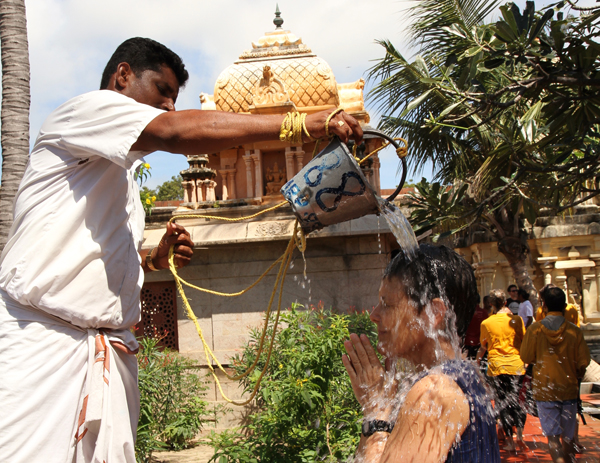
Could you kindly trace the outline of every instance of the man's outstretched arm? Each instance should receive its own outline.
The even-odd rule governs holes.
[[[150,122],[131,149],[146,151],[164,151],[189,155],[201,153],[212,153],[244,144],[263,141],[278,140],[281,127],[285,115],[250,115],[218,111],[184,110],[182,111],[169,111],[160,115]],[[362,130],[359,123],[354,118],[341,111],[333,117],[329,124],[329,132],[339,137],[345,143],[351,138],[358,142],[362,141]],[[325,122],[334,109],[311,114],[306,117],[306,127],[311,137],[317,139],[326,137]]]

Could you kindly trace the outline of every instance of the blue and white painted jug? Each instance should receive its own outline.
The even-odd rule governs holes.
[[[379,205],[375,191],[365,177],[359,165],[346,146],[336,136],[326,148],[317,155],[306,165],[289,181],[282,187],[281,192],[290,204],[305,234],[324,227],[379,212]],[[388,200],[392,200],[402,188],[406,174],[406,166],[403,161],[403,173],[402,180],[397,190]],[[395,142],[388,137],[376,131],[365,131],[365,134],[369,133],[386,139],[397,146]]]

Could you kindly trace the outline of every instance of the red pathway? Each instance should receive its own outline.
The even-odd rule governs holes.
[[[524,431],[524,438],[529,448],[529,451],[520,451],[517,453],[501,450],[501,458],[502,462],[510,463],[517,462],[552,462],[548,449],[547,440],[543,435],[538,418],[528,415]],[[579,433],[579,439],[585,449],[582,454],[577,455],[577,463],[600,463],[600,420],[596,419],[586,413],[585,417],[588,424],[584,426],[580,420]],[[505,444],[501,443],[500,448]]]

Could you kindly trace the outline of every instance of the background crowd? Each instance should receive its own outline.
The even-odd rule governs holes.
[[[482,299],[483,307],[478,306],[463,340],[463,349],[468,358],[476,361],[486,378],[494,400],[498,422],[498,435],[508,451],[528,450],[523,437],[523,430],[528,414],[539,417],[543,433],[548,439],[550,453],[554,462],[575,462],[575,454],[582,451],[578,438],[578,427],[577,414],[581,407],[579,395],[580,382],[591,359],[589,351],[580,328],[579,312],[574,304],[567,305],[565,291],[553,285],[546,285],[539,293],[541,304],[535,311],[529,299],[529,292],[510,284],[506,294],[503,290],[495,289]]]

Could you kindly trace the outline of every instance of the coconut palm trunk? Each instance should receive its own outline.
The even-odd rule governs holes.
[[[24,0],[0,0],[0,41],[2,72],[1,142],[2,152],[2,170],[0,190],[0,250],[4,248],[13,219],[13,201],[27,164],[29,153],[29,119],[30,97],[30,69],[28,49],[26,13]]]

